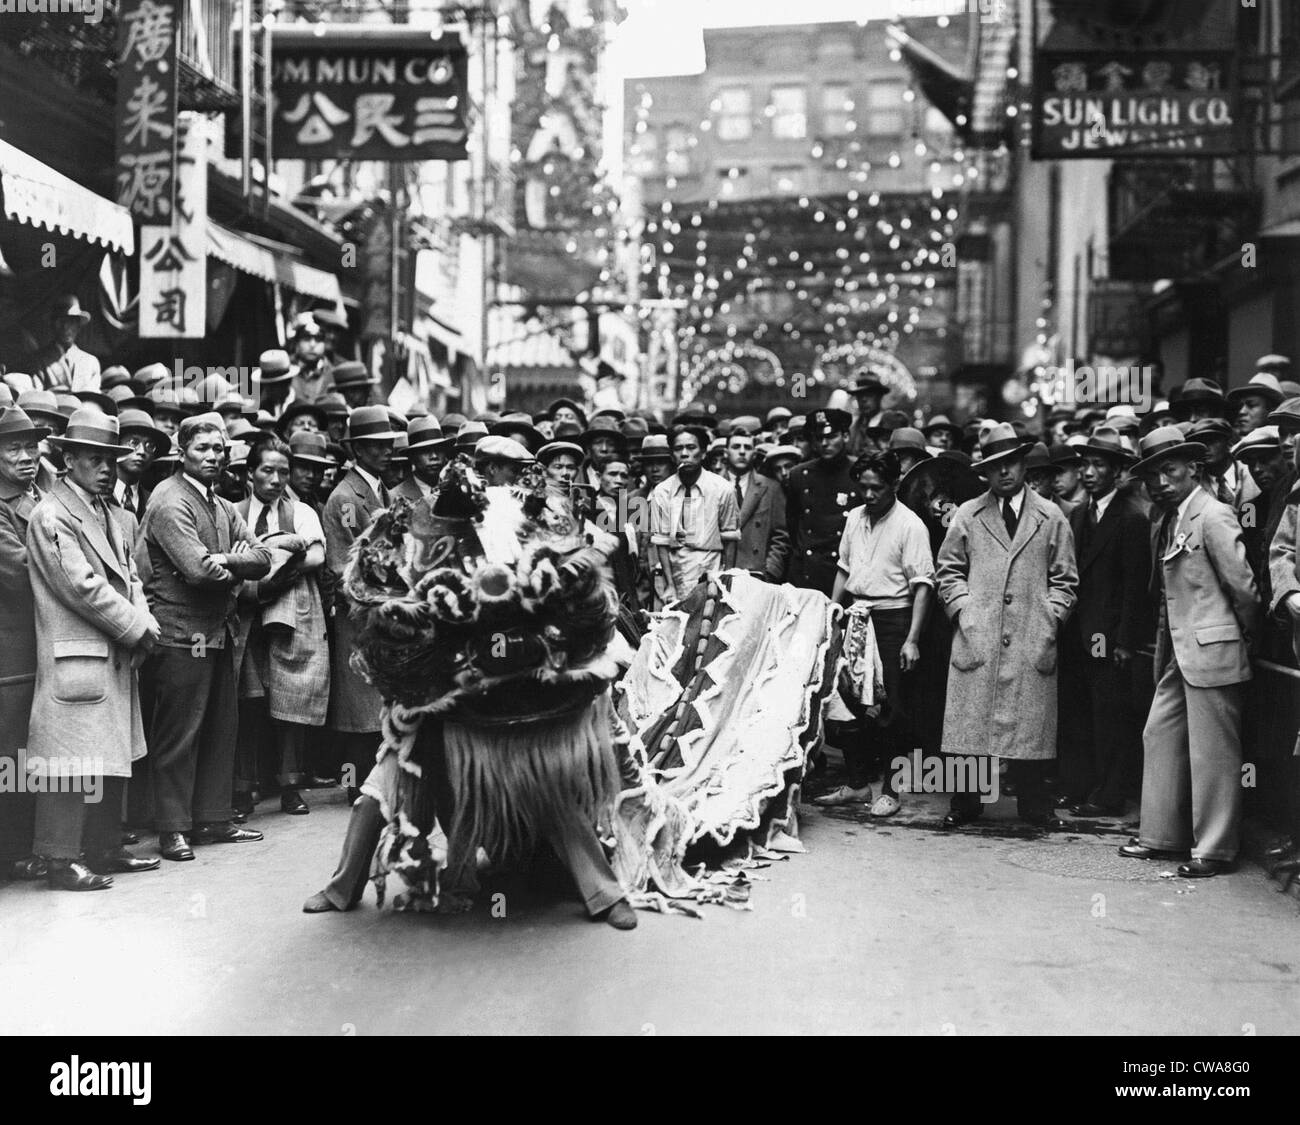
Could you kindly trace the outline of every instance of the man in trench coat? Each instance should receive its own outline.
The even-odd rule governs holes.
[[[38,663],[28,741],[28,767],[37,790],[34,851],[46,859],[50,886],[75,891],[102,889],[112,884],[111,875],[156,869],[159,861],[134,857],[120,843],[120,818],[127,778],[146,751],[136,673],[137,665],[159,640],[159,625],[150,612],[131,554],[136,520],[119,506],[105,504],[116,479],[116,460],[131,450],[119,444],[118,422],[92,406],[74,412],[64,436],[50,440],[67,454],[68,473],[33,510],[27,540],[36,625]]]
[[[944,607],[954,626],[941,752],[969,759],[985,756],[1009,759],[1021,818],[1037,827],[1064,828],[1052,814],[1042,764],[1056,756],[1058,633],[1074,606],[1078,581],[1071,530],[1061,508],[1025,487],[1025,458],[1033,443],[1023,442],[1008,423],[991,427],[980,440],[982,459],[975,467],[990,481],[990,491],[958,508],[937,558],[937,585]],[[982,814],[981,792],[975,785],[953,794],[945,827],[959,827]]]

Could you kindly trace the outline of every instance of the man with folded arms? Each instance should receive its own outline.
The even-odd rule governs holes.
[[[235,592],[240,580],[266,577],[271,567],[271,551],[257,542],[233,505],[213,491],[225,456],[225,431],[219,415],[209,413],[186,419],[179,429],[181,468],[154,491],[139,533],[139,552],[149,554],[145,588],[151,609],[163,628],[160,646],[148,661],[156,693],[149,729],[156,819],[162,856],[172,860],[193,860],[192,844],[259,841],[262,834],[235,826],[231,804],[237,724],[237,697],[232,653],[238,626]]]

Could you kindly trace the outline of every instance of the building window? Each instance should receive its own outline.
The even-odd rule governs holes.
[[[791,195],[801,193],[804,189],[805,169],[801,166],[779,166],[771,169],[769,187],[772,194],[783,195]]]
[[[667,171],[672,175],[684,175],[690,172],[689,132],[685,125],[673,124],[666,129],[665,140],[664,163]]]
[[[851,124],[855,109],[850,86],[845,83],[836,83],[822,86],[822,134],[828,137],[844,136],[852,132]]]
[[[748,176],[748,169],[733,166],[728,168],[721,168],[717,169],[718,185],[718,192],[721,197],[728,197],[742,193]]]
[[[896,81],[878,81],[869,84],[867,101],[868,111],[866,125],[870,136],[901,136],[905,130],[904,101],[903,102],[904,84]]]
[[[784,139],[804,139],[807,134],[806,91],[802,86],[780,86],[772,88],[771,103],[773,109],[772,124],[772,136]]]
[[[750,139],[752,132],[752,103],[750,89],[743,87],[732,87],[720,90],[714,104],[715,111],[718,116],[717,127],[717,135],[720,141],[738,141]]]

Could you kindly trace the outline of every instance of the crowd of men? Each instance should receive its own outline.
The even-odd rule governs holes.
[[[195,846],[261,840],[246,823],[262,794],[276,790],[284,813],[308,813],[304,790],[343,783],[353,797],[379,749],[381,696],[351,665],[355,631],[341,583],[352,543],[379,509],[429,498],[449,460],[467,459],[494,486],[539,470],[608,541],[623,627],[634,641],[657,612],[724,568],[820,591],[844,606],[844,668],[828,731],[845,756],[846,779],[817,800],[892,816],[904,798],[890,764],[916,746],[928,754],[1003,760],[1021,818],[1041,828],[1120,814],[1140,794],[1141,832],[1121,853],[1136,858],[1178,856],[1189,878],[1230,870],[1239,852],[1243,702],[1253,654],[1293,663],[1300,654],[1300,577],[1296,555],[1300,397],[1284,356],[1264,356],[1246,384],[1226,393],[1213,381],[1193,378],[1142,416],[1125,406],[1055,410],[1038,436],[1025,424],[886,410],[887,384],[864,370],[837,396],[854,409],[771,410],[760,418],[689,405],[670,420],[561,398],[539,413],[432,414],[374,403],[377,382],[362,363],[340,357],[329,313],[300,319],[291,346],[261,354],[255,402],[212,375],[199,390],[173,387],[165,365],[106,369],[67,387],[9,374],[0,389],[0,753],[30,778],[0,793],[0,858],[8,875],[71,890],[105,889],[117,874],[157,869],[160,859],[130,852],[142,831],[156,832],[163,860],[192,860]],[[956,828],[983,815],[986,794],[969,787],[953,792],[946,824]]]

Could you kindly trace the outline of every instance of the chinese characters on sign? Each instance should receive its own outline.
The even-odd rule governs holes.
[[[136,220],[154,223],[169,223],[175,202],[177,85],[175,5],[154,0],[121,0],[117,46],[118,84],[115,122],[117,146],[117,202],[128,209]]]
[[[273,33],[272,72],[274,107],[272,147],[276,158],[300,159],[345,158],[382,161],[457,160],[467,159],[467,54],[459,39],[445,36],[433,41],[427,33],[405,29],[328,29],[323,37],[310,30],[277,27]]]
[[[1034,155],[1036,159],[1213,156],[1233,153],[1236,147],[1237,96],[1230,53],[1217,51],[1124,53],[1097,51],[1043,51],[1037,52],[1035,84]]]
[[[178,151],[175,205],[171,222],[140,226],[140,338],[196,338],[205,335],[207,236],[207,126],[200,114],[183,113],[178,120]]]

